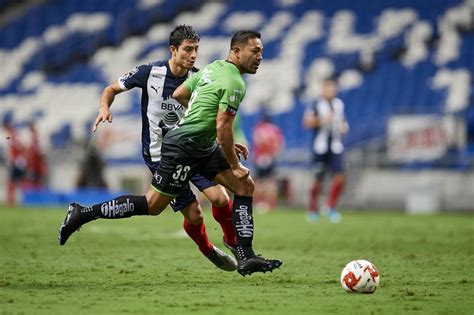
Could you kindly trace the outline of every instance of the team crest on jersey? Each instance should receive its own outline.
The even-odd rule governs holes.
[[[242,92],[239,90],[233,90],[233,94],[229,97],[229,101],[234,104],[238,102],[240,100]]]
[[[119,79],[124,80],[125,80],[129,78],[135,74],[139,71],[139,68],[137,67],[133,68],[132,70],[125,74]]]

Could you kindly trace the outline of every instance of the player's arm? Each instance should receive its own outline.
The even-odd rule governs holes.
[[[318,128],[322,126],[327,123],[327,122],[322,119],[317,113],[315,110],[306,110],[304,114],[303,121],[303,127],[307,129],[311,129]]]
[[[188,107],[188,103],[191,96],[191,92],[188,88],[185,83],[183,83],[173,92],[172,97],[174,99],[184,106],[187,107]]]
[[[123,91],[117,80],[106,87],[103,91],[100,99],[99,112],[94,123],[92,132],[96,132],[98,125],[102,122],[107,122],[111,123],[113,118],[111,113],[110,108],[114,100],[116,95],[122,93]]]
[[[234,145],[233,124],[235,113],[234,115],[218,110],[218,113],[216,121],[217,125],[216,127],[217,131],[217,139],[228,162],[234,175],[239,178],[244,178],[249,176],[249,170],[240,164],[236,151],[239,147]],[[245,150],[244,158],[248,155],[248,151],[245,146],[245,148],[240,148],[241,150]]]
[[[109,85],[104,89],[100,99],[99,112],[94,124],[93,128],[93,132],[95,132],[100,122],[112,122],[112,115],[110,111],[110,107],[114,100],[116,95],[136,87],[139,87],[143,89],[146,88],[146,84],[152,65],[150,64],[144,64],[136,67],[127,73],[121,76],[118,80],[114,82]]]
[[[346,117],[345,112],[344,110],[343,112],[343,119],[340,125],[340,133],[343,134],[343,135],[348,133],[349,129],[349,124]],[[344,109],[344,106],[343,107]]]
[[[172,97],[173,98],[181,104],[187,108],[189,103],[189,101],[194,90],[195,90],[200,78],[199,73],[201,72],[199,72],[187,78],[185,82],[184,82],[173,92]]]

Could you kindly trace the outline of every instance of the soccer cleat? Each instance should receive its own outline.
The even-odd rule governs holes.
[[[341,219],[341,217],[340,213],[333,209],[328,209],[327,216],[328,214],[328,218],[331,223],[339,223]]]
[[[228,271],[235,271],[237,268],[237,262],[229,255],[224,252],[218,248],[214,246],[213,245],[213,249],[211,253],[207,256],[206,256],[214,265],[223,270]]]
[[[237,269],[238,273],[243,276],[250,275],[255,272],[261,272],[265,273],[267,272],[271,272],[275,269],[279,268],[283,263],[281,260],[275,259],[266,259],[260,255],[256,255],[251,257],[244,260],[239,260]]]
[[[320,214],[318,212],[310,211],[309,213],[308,211],[307,217],[307,221],[310,223],[314,223],[318,221],[319,221],[320,217]]]
[[[236,259],[238,260],[238,253],[237,248],[232,246],[227,243],[224,237],[223,238],[223,243],[226,248],[230,250]]]
[[[61,225],[59,231],[59,237],[58,237],[60,245],[64,245],[70,236],[72,234],[76,231],[79,230],[82,224],[80,218],[80,211],[83,207],[76,203],[71,203],[67,211],[67,215],[65,219]]]

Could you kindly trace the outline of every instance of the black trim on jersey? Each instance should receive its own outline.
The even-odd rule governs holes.
[[[146,87],[142,89],[141,111],[142,113],[141,117],[142,121],[142,155],[145,160],[151,162],[151,154],[149,149],[150,147],[150,129],[149,122],[147,114],[148,108],[147,104],[148,102],[148,95]]]

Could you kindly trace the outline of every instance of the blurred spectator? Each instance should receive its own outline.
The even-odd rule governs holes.
[[[4,119],[3,123],[3,127],[5,131],[6,137],[8,144],[8,155],[7,159],[8,167],[8,175],[6,196],[6,200],[7,206],[14,206],[17,188],[22,185],[25,176],[26,166],[25,149],[20,141],[16,130],[11,120],[9,119]]]
[[[43,187],[45,183],[47,168],[45,160],[44,155],[41,150],[39,141],[38,136],[35,125],[32,121],[29,125],[30,137],[30,143],[26,150],[26,170],[25,187],[30,188],[37,189]]]
[[[87,144],[87,145],[85,158],[81,164],[79,172],[79,176],[76,183],[77,188],[102,188],[107,189],[107,185],[104,179],[103,173],[105,164],[97,147],[91,142]]]
[[[279,154],[284,143],[284,138],[280,128],[271,121],[271,117],[267,114],[263,114],[260,122],[255,126],[252,136],[252,154],[256,169],[255,188],[254,198],[258,209],[263,211],[270,210],[274,210],[278,205],[278,186],[275,177],[275,173],[276,161]]]
[[[326,204],[324,208],[331,222],[336,223],[340,221],[340,215],[336,210],[336,205],[345,183],[345,177],[343,161],[343,155],[344,147],[342,141],[342,136],[348,131],[349,127],[345,116],[344,103],[340,99],[336,97],[337,91],[337,86],[335,81],[331,79],[327,79],[323,82],[322,93],[322,97],[308,107],[304,114],[303,123],[304,127],[314,131],[314,138],[312,146],[313,157],[313,161],[315,172],[315,177],[311,188],[308,217],[309,222],[316,222],[319,218],[318,199],[326,171],[330,170],[332,174],[332,181]]]

